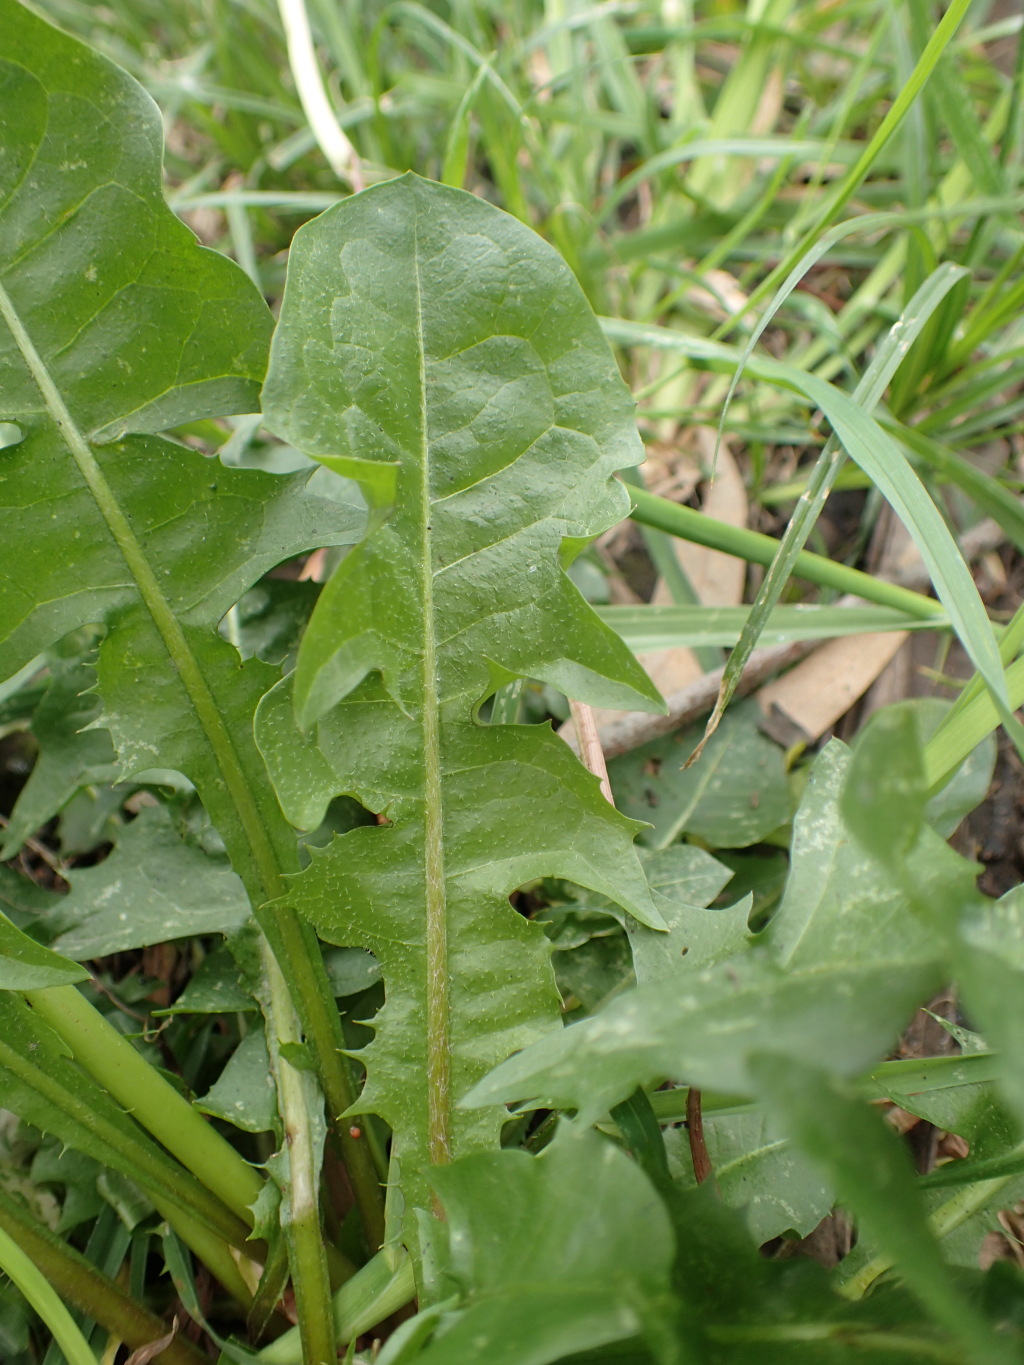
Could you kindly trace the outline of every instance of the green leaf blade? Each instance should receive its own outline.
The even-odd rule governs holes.
[[[511,677],[538,677],[597,704],[661,707],[657,692],[618,636],[600,622],[564,572],[563,559],[628,511],[628,496],[612,474],[643,458],[629,397],[589,306],[563,261],[527,229],[472,196],[406,175],[347,201],[297,233],[264,399],[268,425],[304,452],[359,480],[375,513],[367,537],[343,562],[321,595],[301,647],[295,675],[295,713],[304,728],[320,722],[315,741],[298,732],[283,688],[262,702],[256,731],[284,807],[297,824],[308,824],[335,794],[347,791],[388,824],[351,831],[314,860],[287,896],[329,941],[371,949],[381,962],[387,991],[361,1102],[393,1123],[407,1203],[431,1206],[426,1167],[495,1142],[502,1115],[453,1112],[453,1101],[501,1057],[557,1026],[557,999],[543,935],[508,907],[509,893],[538,875],[562,875],[611,897],[644,923],[662,927],[631,843],[638,827],[609,808],[593,779],[547,728],[475,724],[475,705]]]
[[[638,825],[615,812],[569,749],[545,727],[458,725],[444,725],[441,782],[444,817],[444,909],[451,1012],[446,1046],[450,1049],[449,1093],[459,1097],[496,1061],[557,1028],[558,1013],[547,940],[541,929],[511,910],[507,897],[520,885],[542,875],[563,876],[608,896],[648,923],[662,926],[631,842]],[[388,1000],[375,1022],[377,1037],[362,1054],[369,1076],[358,1110],[379,1112],[400,1136],[403,1167],[421,1200],[427,1186],[411,1177],[429,1163],[426,1077],[430,1043],[423,1026],[427,1008],[428,930],[424,909],[426,823],[422,811],[421,753],[413,726],[381,688],[367,681],[307,737],[297,731],[287,687],[282,683],[259,707],[256,733],[287,813],[315,823],[334,791],[347,791],[391,822],[385,826],[363,826],[335,839],[292,884],[284,900],[299,907],[326,941],[369,948],[381,962]],[[504,1116],[498,1108],[479,1115],[456,1109],[450,1117],[449,1140],[453,1154],[494,1145]]]
[[[116,952],[203,933],[228,933],[239,928],[250,917],[249,905],[242,884],[224,859],[215,859],[180,841],[165,806],[144,807],[135,820],[123,828],[114,852],[96,867],[69,870],[72,890],[60,903],[56,917],[60,930],[55,949],[80,960],[90,960]]]
[[[4,914],[0,913],[0,989],[7,990],[25,991],[72,984],[87,979],[89,974],[75,962],[41,945],[19,930]]]
[[[444,1319],[434,1339],[416,1359],[427,1365],[468,1365],[484,1357],[504,1365],[546,1365],[576,1352],[639,1336],[659,1321],[668,1327],[674,1317],[667,1294],[673,1240],[667,1214],[644,1175],[622,1153],[593,1134],[566,1128],[538,1158],[511,1151],[467,1157],[434,1175],[446,1211],[451,1275],[462,1300]]]
[[[0,380],[24,440],[0,465],[0,496],[32,511],[4,548],[5,616],[0,631],[10,672],[39,651],[38,632],[63,633],[84,621],[107,627],[98,665],[99,691],[123,772],[172,767],[190,776],[222,837],[255,913],[282,888],[282,872],[298,867],[296,843],[270,791],[252,735],[252,711],[277,672],[254,660],[240,669],[238,653],[216,633],[220,618],[263,572],[300,551],[351,541],[364,517],[334,501],[310,499],[297,483],[222,466],[147,433],[211,415],[255,408],[273,319],[254,285],[234,262],[199,247],[162,199],[160,115],[133,78],[13,2],[3,0],[0,19],[16,79],[44,91],[46,119],[16,120],[18,175],[0,209],[0,318]],[[300,1010],[334,1114],[346,1108],[352,1093],[340,1059],[341,1027],[312,935],[287,911],[261,920],[276,957],[289,965],[287,981],[267,950],[277,1028],[297,1030],[293,1006]],[[311,1196],[292,1220],[313,1255],[304,1258],[304,1298],[298,1307],[307,1344],[330,1326],[316,1202]],[[379,1195],[361,1150],[349,1143],[350,1170],[360,1169],[356,1194],[371,1241],[380,1239]],[[297,1133],[308,1134],[317,1102],[280,1069],[282,1103]],[[288,1152],[308,1190],[315,1184],[317,1160],[311,1145],[295,1141]],[[83,551],[68,574],[67,538],[71,503]],[[117,233],[116,207],[127,231]]]
[[[5,42],[0,77],[6,87],[2,131],[6,165],[0,209],[0,267],[6,289],[82,430],[94,439],[108,440],[129,432],[156,432],[203,414],[254,410],[271,327],[269,311],[253,286],[224,257],[201,247],[164,204],[161,179],[162,133],[159,110],[138,84],[111,62],[58,32],[14,0],[3,0],[0,13]],[[38,412],[39,392],[6,330],[0,329],[0,370],[9,419]],[[111,123],[131,129],[125,139],[108,137]],[[59,281],[62,306],[53,308],[52,295]]]
[[[559,568],[556,555],[563,539],[592,538],[628,512],[628,495],[610,475],[643,459],[629,397],[586,301],[559,258],[524,228],[469,195],[408,176],[338,206],[296,234],[286,293],[263,400],[269,426],[299,448],[367,484],[369,466],[402,464],[390,519],[355,551],[326,590],[300,653],[295,694],[304,724],[312,721],[374,669],[405,708],[420,705],[422,686],[416,641],[422,638],[425,580],[415,581],[409,566],[430,560],[440,701],[476,700],[491,691],[490,660],[511,674],[573,684],[576,694],[596,704],[659,709],[657,693],[611,631],[596,629],[593,615]],[[544,635],[554,627],[561,650],[553,653]],[[323,304],[324,280],[331,292],[330,308]],[[327,668],[334,681],[316,683]]]
[[[858,845],[843,819],[839,799],[851,760],[847,749],[835,740],[818,758],[795,822],[791,871],[781,905],[770,924],[750,949],[691,975],[683,965],[676,975],[621,995],[598,1014],[528,1048],[499,1067],[466,1097],[465,1104],[523,1101],[542,1106],[578,1109],[581,1119],[594,1122],[636,1088],[671,1079],[719,1093],[748,1095],[753,1087],[747,1061],[770,1041],[776,1053],[851,1079],[881,1057],[915,1007],[943,979],[945,944],[929,922],[910,910],[906,895],[885,866]],[[937,895],[969,905],[975,897],[972,866],[946,848],[936,834],[926,831],[907,864],[923,898]]]
[[[859,1215],[868,1229],[893,1258],[910,1286],[938,1321],[963,1345],[968,1360],[978,1362],[1009,1362],[1017,1358],[1015,1349],[998,1335],[969,1301],[959,1292],[928,1226],[924,1203],[910,1178],[912,1169],[906,1153],[881,1118],[858,1097],[829,1081],[828,1076],[777,1057],[762,1055],[751,1062],[761,1097],[775,1116],[834,1182],[843,1200]]]

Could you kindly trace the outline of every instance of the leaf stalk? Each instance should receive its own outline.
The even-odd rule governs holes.
[[[633,501],[632,519],[680,538],[768,567],[778,553],[779,541],[774,537],[723,523],[702,513],[630,485],[630,496]],[[795,560],[794,573],[810,582],[900,610],[917,619],[946,618],[946,610],[938,601],[808,551],[801,551]]]
[[[89,489],[130,572],[200,722],[246,836],[252,868],[238,867],[255,909],[284,891],[282,869],[228,729],[188,640],[86,438],[75,421],[6,290],[0,284],[0,313],[10,330],[50,414]],[[296,1003],[315,1051],[334,1119],[354,1098],[339,1060],[331,1055],[343,1046],[340,1023],[334,1010],[325,1008],[326,973],[319,982],[294,911],[284,909],[271,916],[257,914],[257,920],[281,961],[288,962],[296,987]],[[368,1238],[372,1243],[384,1221],[373,1205],[381,1203],[380,1191],[362,1173],[357,1185]],[[291,1009],[291,1001],[280,1000],[279,1013]],[[277,983],[287,991],[283,973]],[[281,956],[281,948],[295,949]]]
[[[264,1182],[219,1133],[148,1063],[124,1036],[72,985],[24,992],[24,997],[35,1011],[70,1047],[77,1062],[209,1189],[243,1221],[252,1226],[251,1206],[259,1196]]]
[[[267,1014],[270,1050],[284,1126],[284,1149],[287,1153],[288,1180],[281,1220],[287,1246],[304,1357],[308,1365],[335,1365],[337,1353],[330,1304],[331,1292],[319,1214],[319,1154],[314,1128],[312,1082],[283,1053],[282,1046],[301,1046],[301,1029],[280,968],[268,944],[263,945],[263,972],[269,995]]]
[[[134,1178],[156,1197],[183,1210],[229,1244],[247,1252],[249,1229],[202,1185],[138,1131],[136,1136],[94,1112],[86,1098],[73,1094],[56,1077],[22,1057],[18,1051],[0,1038],[0,1065],[109,1148],[111,1165]]]
[[[0,1192],[0,1229],[17,1244],[61,1298],[67,1299],[134,1350],[145,1346],[161,1337],[166,1332],[166,1323],[137,1303],[113,1280],[96,1268],[83,1256],[35,1220],[10,1197]],[[204,1365],[205,1358],[191,1342],[179,1335],[165,1346],[159,1358],[162,1365]]]

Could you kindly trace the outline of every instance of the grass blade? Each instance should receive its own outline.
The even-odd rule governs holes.
[[[0,1269],[7,1274],[50,1329],[56,1342],[64,1353],[67,1365],[97,1365],[96,1358],[71,1315],[48,1280],[6,1231],[0,1227]]]
[[[754,608],[744,607],[706,607],[697,605],[596,607],[599,616],[618,633],[635,653],[681,647],[695,648],[732,645],[743,636]],[[763,644],[782,644],[800,640],[822,640],[865,633],[941,628],[943,623],[938,617],[916,617],[884,607],[799,605],[776,607],[767,617],[758,637]]]
[[[967,1359],[978,1365],[1010,1364],[1017,1355],[958,1290],[928,1223],[925,1206],[912,1180],[909,1158],[883,1120],[847,1088],[830,1081],[826,1075],[785,1059],[765,1055],[750,1063],[767,1106],[781,1124],[828,1175],[846,1205],[855,1211],[868,1231],[898,1267],[908,1285],[943,1327],[962,1343]]]
[[[727,664],[719,697],[706,729],[705,739],[713,733],[733,694],[770,613],[775,606],[845,460],[844,448],[834,432],[825,444],[779,546],[779,550],[760,589],[737,646]],[[917,291],[901,318],[891,328],[854,392],[852,401],[867,411],[874,408],[915,341],[947,294],[968,272],[950,263],[943,263]],[[751,345],[785,294],[781,291],[751,340]],[[730,387],[730,397],[740,374],[738,370]],[[794,288],[796,271],[787,284]]]

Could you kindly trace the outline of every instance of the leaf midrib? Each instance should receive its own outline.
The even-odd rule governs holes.
[[[433,594],[433,559],[431,541],[430,456],[426,376],[426,352],[423,317],[418,220],[414,222],[413,257],[419,390],[420,446],[419,456],[420,580],[423,613],[422,630],[421,720],[424,772],[423,800],[426,973],[426,1013],[428,1149],[431,1164],[443,1164],[451,1160],[451,1120],[450,1001],[444,849],[436,627]]]
[[[201,724],[240,819],[261,881],[270,896],[278,889],[279,868],[229,732],[188,641],[127,518],[86,439],[71,414],[48,367],[36,348],[7,290],[0,283],[0,311],[59,432],[77,466],[127,566]]]
[[[306,1034],[314,1036],[322,1083],[334,1113],[344,1112],[353,1101],[351,1086],[338,1051],[341,1042],[339,1020],[326,1008],[321,970],[305,943],[296,912],[282,909],[272,919],[260,914],[260,903],[273,899],[281,890],[283,869],[231,736],[189,641],[89,444],[71,414],[54,379],[5,288],[0,283],[0,316],[6,323],[66,447],[73,458],[120,553],[169,656],[205,736],[218,771],[239,820],[256,886],[247,886],[255,916],[264,935],[274,934],[274,955],[287,958],[294,989],[291,1002],[299,1003]],[[376,1202],[366,1198],[359,1201],[371,1241],[383,1239],[382,1214]],[[342,1137],[343,1147],[353,1168],[366,1166],[365,1150]],[[279,1012],[286,1010],[286,1001],[279,1001]]]

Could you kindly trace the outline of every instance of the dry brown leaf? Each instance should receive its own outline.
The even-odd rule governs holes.
[[[742,559],[677,538],[674,543],[677,558],[695,591],[698,600],[705,606],[734,606],[742,603],[747,566]],[[707,515],[738,528],[746,528],[748,523],[748,500],[742,475],[727,441],[723,439],[718,452],[714,481],[706,484],[701,508]],[[709,427],[699,427],[694,430],[702,465],[709,470],[715,457],[715,430]],[[656,604],[671,602],[671,597],[660,583],[652,599]]]
[[[673,541],[675,553],[700,602],[709,606],[728,606],[741,604],[745,580],[745,563],[738,558],[679,539]],[[748,504],[742,475],[727,443],[723,441],[719,451],[715,481],[707,485],[702,509],[713,517],[739,527],[747,525]],[[679,648],[642,654],[637,657],[663,696],[667,697],[683,690],[703,677],[703,670],[690,648]],[[716,435],[712,427],[693,428],[702,466],[709,468],[713,459]],[[599,730],[614,726],[627,713],[610,709],[594,710],[595,723]],[[660,580],[651,599],[654,604],[672,603],[671,594]],[[572,744],[575,740],[575,726],[571,719],[560,726],[559,733]]]
[[[782,743],[789,745],[800,740],[808,742],[819,738],[836,723],[863,694],[892,659],[907,638],[907,632],[889,632],[837,638],[826,642],[806,659],[781,677],[760,690],[756,697],[766,719],[765,728]]]
[[[163,1336],[134,1350],[126,1361],[124,1365],[147,1365],[166,1350],[172,1343],[177,1333],[178,1325],[178,1320],[176,1316],[169,1331]]]

